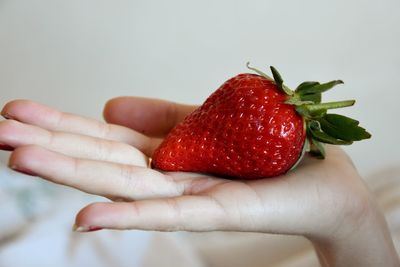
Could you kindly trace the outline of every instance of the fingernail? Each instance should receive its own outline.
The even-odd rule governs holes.
[[[92,232],[102,230],[103,228],[102,227],[94,226],[89,226],[88,232]]]
[[[15,148],[11,146],[6,144],[0,143],[0,150],[11,151],[15,150],[13,149]]]
[[[10,114],[6,113],[3,113],[0,115],[6,119],[12,119],[12,116]]]
[[[18,166],[14,165],[10,165],[9,167],[14,170],[18,172],[22,173],[26,175],[33,176],[37,176],[37,174],[32,171],[25,168],[22,168]]]
[[[98,231],[103,229],[102,227],[94,226],[78,226],[75,224],[74,223],[73,230],[73,231],[80,232],[91,232]]]

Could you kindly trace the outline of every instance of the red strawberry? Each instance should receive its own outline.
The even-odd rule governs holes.
[[[321,142],[333,144],[349,144],[354,141],[369,138],[370,134],[358,125],[358,121],[336,114],[327,114],[327,109],[349,106],[354,104],[354,100],[338,102],[321,103],[321,93],[343,82],[334,81],[323,84],[316,82],[305,82],[299,85],[294,92],[284,85],[281,77],[275,68],[271,67],[274,79],[259,70],[249,67],[259,74],[240,74],[228,80],[206,100],[204,104],[188,116],[169,133],[163,142],[155,151],[152,160],[153,167],[167,171],[183,171],[200,172],[247,179],[251,179],[275,176],[285,173],[297,164],[306,150],[324,158],[324,150]]]

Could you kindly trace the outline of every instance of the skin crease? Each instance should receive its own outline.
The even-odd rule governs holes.
[[[400,266],[385,220],[375,201],[347,155],[339,147],[327,146],[327,159],[323,161],[308,157],[295,170],[280,177],[248,181],[229,180],[202,174],[177,172],[164,173],[148,168],[147,160],[167,132],[193,110],[194,106],[180,105],[164,101],[131,97],[115,98],[107,103],[104,110],[105,123],[66,113],[26,100],[15,100],[5,105],[1,113],[7,120],[0,121],[0,143],[15,148],[10,155],[9,166],[18,171],[41,177],[52,182],[73,187],[86,192],[107,197],[115,202],[94,203],[82,209],[76,217],[76,231],[91,231],[101,229],[135,229],[169,231],[208,231],[219,230],[302,235],[310,240],[314,246],[322,266]]]

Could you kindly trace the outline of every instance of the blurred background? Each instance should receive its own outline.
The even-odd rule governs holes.
[[[280,71],[287,85],[293,87],[306,80],[327,81],[340,78],[346,83],[325,94],[327,100],[357,99],[357,105],[339,112],[360,120],[373,135],[372,139],[358,143],[346,149],[353,159],[360,173],[376,182],[383,174],[396,180],[399,176],[400,150],[398,135],[400,131],[398,104],[400,97],[400,52],[400,0],[277,1],[255,1],[219,0],[190,1],[176,0],[165,1],[45,0],[0,0],[0,106],[16,98],[29,99],[67,111],[102,120],[102,107],[108,99],[123,95],[134,95],[160,98],[186,103],[199,104],[227,79],[241,72],[248,72],[244,64],[249,60],[254,67],[267,70],[271,64]],[[155,251],[159,259],[167,259],[162,266],[177,259],[189,261],[200,255],[200,262],[190,262],[191,266],[211,266],[213,261],[206,250],[201,248],[201,236],[197,235],[189,237],[178,234],[158,234],[134,231],[98,233],[91,235],[76,235],[69,232],[75,212],[97,198],[13,173],[5,167],[9,153],[1,152],[0,179],[0,235],[0,266],[30,266],[34,263],[48,266],[155,266],[148,251]],[[238,244],[259,236],[239,236]],[[400,215],[391,219],[400,224]],[[285,240],[293,245],[298,240]],[[175,246],[174,252],[166,250]]]

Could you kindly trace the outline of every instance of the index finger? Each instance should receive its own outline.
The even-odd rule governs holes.
[[[123,126],[105,123],[97,120],[69,113],[61,112],[51,107],[27,100],[15,100],[6,104],[1,112],[1,115],[9,119],[14,119],[29,124],[38,126],[51,131],[57,131],[85,135],[120,142],[127,143],[135,147],[149,156],[160,141],[155,139],[154,139],[128,128]]]

